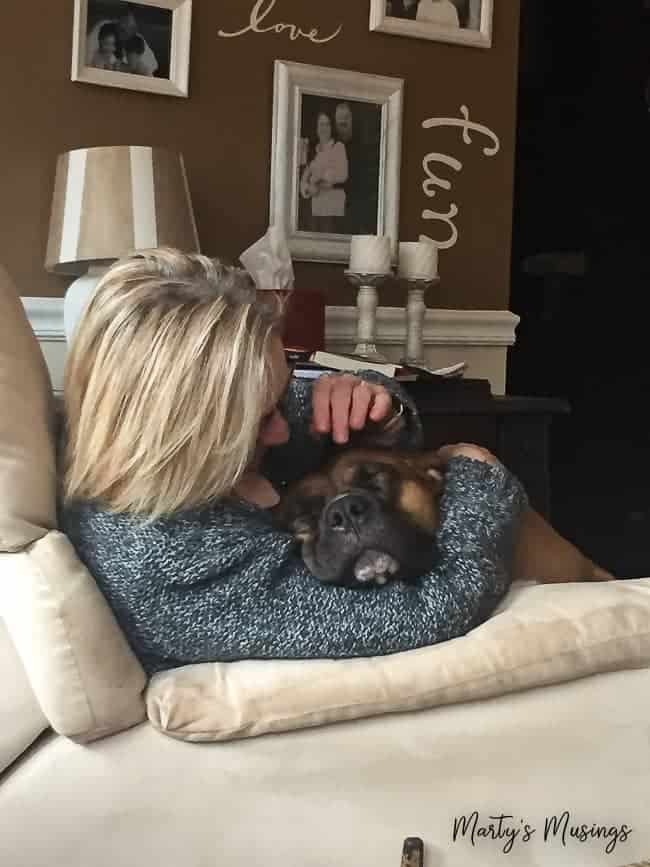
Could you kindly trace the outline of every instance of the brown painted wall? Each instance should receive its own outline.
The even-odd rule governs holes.
[[[329,0],[325,3],[278,0],[268,22],[284,21],[330,34],[342,22],[342,36],[324,46],[289,39],[288,35],[246,35],[237,39],[220,39],[218,29],[237,30],[246,25],[253,0],[194,0],[189,100],[70,82],[73,0],[33,0],[12,4],[5,17],[5,47],[0,56],[0,255],[26,296],[62,296],[69,281],[46,274],[43,266],[56,154],[74,147],[114,144],[159,144],[184,152],[204,252],[233,259],[265,231],[268,220],[273,62],[276,58],[401,77],[406,80],[400,218],[400,240],[415,240],[420,232],[445,233],[445,226],[421,220],[424,207],[445,211],[453,200],[459,207],[460,243],[440,256],[442,286],[429,303],[441,307],[498,309],[508,307],[519,0],[495,0],[493,48],[486,50],[368,32],[369,0]],[[501,139],[501,151],[490,159],[481,153],[488,140],[476,135],[471,146],[464,144],[458,129],[422,130],[421,122],[428,117],[459,117],[461,104],[468,105],[471,119],[491,127]],[[326,289],[330,303],[355,303],[339,266],[296,263],[297,285]],[[440,191],[434,201],[424,198],[422,158],[433,150],[454,156],[464,164],[461,174],[453,174],[451,192]],[[402,295],[386,289],[380,303],[402,304]]]

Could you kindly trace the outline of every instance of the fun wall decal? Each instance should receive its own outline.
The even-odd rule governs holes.
[[[230,32],[219,29],[218,36],[225,38],[236,38],[250,33],[263,34],[288,34],[291,41],[304,39],[316,44],[325,44],[337,38],[343,30],[342,24],[331,34],[322,37],[317,27],[306,30],[292,23],[280,22],[273,23],[269,19],[274,10],[277,0],[257,0],[251,10],[248,24],[239,30]]]
[[[431,118],[424,121],[422,125],[424,129],[449,126],[462,128],[462,138],[464,143],[470,145],[473,141],[469,132],[481,133],[492,141],[492,145],[483,148],[483,155],[493,157],[500,150],[500,141],[496,134],[486,126],[470,121],[468,108],[463,105],[460,110],[462,118]],[[426,177],[422,185],[424,194],[429,198],[434,198],[440,189],[450,192],[452,183],[434,172],[432,166],[439,164],[459,173],[464,165],[455,157],[437,152],[430,152],[423,158],[423,167]],[[447,238],[441,240],[424,235],[422,237],[434,242],[439,249],[449,249],[457,243],[459,236],[458,230],[454,221],[459,212],[458,206],[452,202],[447,212],[424,209],[421,216],[425,220],[439,221],[446,225],[449,233]]]

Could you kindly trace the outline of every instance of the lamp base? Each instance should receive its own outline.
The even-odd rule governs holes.
[[[71,343],[77,325],[87,304],[91,297],[98,283],[109,268],[105,265],[101,266],[91,265],[86,273],[74,281],[67,289],[64,300],[64,330],[67,343]]]

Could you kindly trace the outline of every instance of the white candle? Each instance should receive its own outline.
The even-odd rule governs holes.
[[[391,239],[385,236],[363,235],[358,235],[351,238],[349,270],[353,273],[362,274],[388,274],[391,270]]]
[[[433,243],[425,241],[405,242],[399,244],[399,256],[398,275],[406,279],[422,279],[426,280],[435,279],[438,275],[438,249]]]

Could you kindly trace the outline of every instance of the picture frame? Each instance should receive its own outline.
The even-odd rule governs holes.
[[[360,234],[390,236],[394,258],[397,250],[398,234],[404,79],[389,77],[286,61],[276,60],[274,66],[274,88],[270,199],[270,223],[283,227],[292,257],[298,261],[339,263],[349,261],[350,236]]]
[[[488,48],[492,47],[493,11],[494,0],[371,0],[370,21],[370,30],[395,35],[451,43],[480,48]]]
[[[189,91],[189,80],[192,0],[88,0],[75,0],[73,34],[72,81],[186,98]]]

